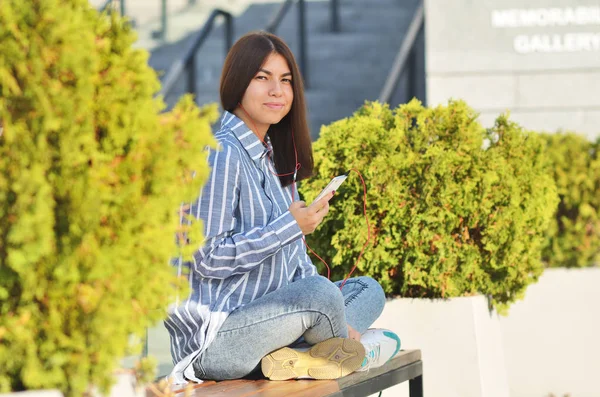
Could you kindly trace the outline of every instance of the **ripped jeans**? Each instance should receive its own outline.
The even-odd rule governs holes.
[[[232,312],[228,317],[214,340],[207,349],[193,364],[196,375],[199,379],[223,380],[241,378],[259,370],[260,361],[267,354],[282,347],[290,346],[302,338],[311,345],[333,337],[348,337],[347,324],[362,334],[366,331],[382,312],[385,302],[385,295],[379,283],[370,277],[359,277],[348,279],[340,291],[341,281],[333,282],[321,276],[311,276],[297,281],[264,296]]]

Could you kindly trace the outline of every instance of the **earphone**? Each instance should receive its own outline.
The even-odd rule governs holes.
[[[344,279],[339,288],[341,290],[356,268],[365,250],[371,239],[370,227],[366,211],[367,196],[366,193],[366,185],[360,172],[353,168],[349,170],[356,172],[359,176],[363,185],[364,194],[363,207],[365,217],[367,225],[367,239],[352,269]],[[281,174],[269,170],[272,174],[278,177],[283,176],[293,175],[292,190],[292,202],[294,202],[296,184],[297,172],[301,165],[298,161],[298,155],[295,141],[294,132],[292,126],[292,140],[294,148],[295,164],[294,171],[292,172]],[[302,239],[305,245],[310,251],[314,255],[327,267],[327,278],[330,279],[331,273],[331,269],[324,259],[321,258],[306,242],[304,235],[302,235]],[[240,108],[251,122],[253,125],[255,134],[265,147],[269,148],[265,141],[257,134],[258,130],[254,121],[251,116],[247,113],[242,104],[238,102]],[[270,155],[271,150],[268,149],[268,156],[270,161],[267,162],[267,168],[269,163],[274,167],[272,158]]]

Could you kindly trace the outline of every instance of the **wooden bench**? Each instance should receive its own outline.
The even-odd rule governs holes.
[[[368,396],[398,384],[409,381],[410,397],[423,397],[423,389],[422,378],[423,370],[420,350],[404,350],[383,366],[366,372],[356,372],[337,380],[305,380],[283,381],[271,381],[264,379],[250,380],[242,379],[216,382],[212,381],[206,381],[200,384],[189,385],[187,393],[185,388],[171,388],[172,395],[179,397],[186,395],[192,397],[219,397],[223,396],[234,397],[278,397],[282,396],[291,397],[310,396],[351,397]],[[149,392],[146,397],[156,396],[156,394]]]

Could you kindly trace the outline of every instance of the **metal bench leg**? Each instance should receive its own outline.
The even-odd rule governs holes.
[[[409,396],[412,397],[423,397],[423,382],[422,375],[421,375],[414,378],[409,381]]]

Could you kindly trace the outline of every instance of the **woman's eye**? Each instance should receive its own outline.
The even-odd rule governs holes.
[[[261,80],[266,80],[267,78],[266,76],[260,75],[256,77],[256,79]]]
[[[292,82],[292,80],[290,79],[285,78],[281,80],[283,81],[283,82],[291,84]]]

